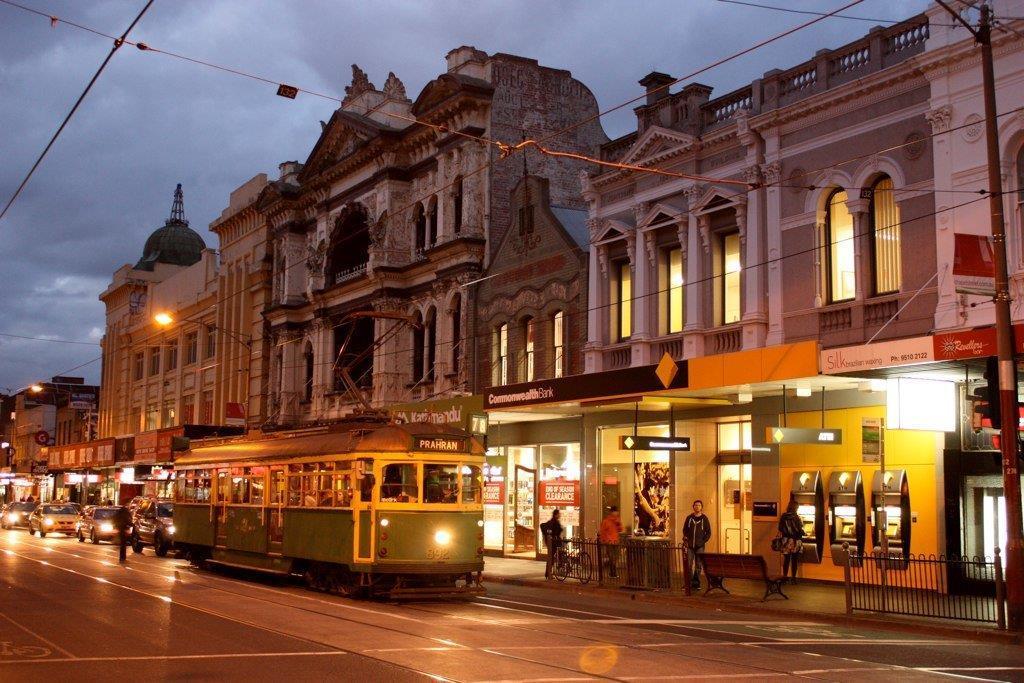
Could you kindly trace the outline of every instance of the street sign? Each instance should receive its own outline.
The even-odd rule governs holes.
[[[296,87],[285,84],[280,84],[277,91],[277,95],[283,97],[291,99],[295,99],[299,91]]]
[[[652,437],[627,435],[620,437],[620,449],[625,450],[647,450],[670,451],[685,451],[689,452],[691,448],[689,437]]]
[[[801,428],[767,427],[766,432],[766,442],[772,444],[804,444],[837,445],[842,445],[842,429],[815,429]]]

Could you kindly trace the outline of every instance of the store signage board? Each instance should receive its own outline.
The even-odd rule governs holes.
[[[954,259],[952,272],[954,287],[957,293],[987,296],[995,296],[995,257],[991,239],[985,235],[955,233],[955,242]]]
[[[829,445],[842,445],[842,429],[814,429],[802,428],[768,427],[766,431],[766,442],[772,444],[806,444]]]
[[[621,450],[642,450],[665,451],[683,451],[688,452],[691,450],[690,437],[655,437],[627,435],[619,437],[619,445]]]
[[[754,501],[752,505],[752,516],[756,518],[776,518],[779,516],[778,509],[778,501]]]
[[[483,492],[483,503],[486,505],[503,505],[505,496],[505,483],[502,481],[490,481],[484,483]]]
[[[821,352],[821,374],[842,374],[873,369],[931,362],[935,360],[934,344],[931,335],[915,338],[825,350]]]
[[[580,496],[580,482],[560,479],[539,482],[539,505],[547,507],[574,507],[579,506]]]
[[[489,410],[499,410],[533,405],[632,396],[671,389],[685,389],[688,385],[688,366],[685,360],[677,361],[664,358],[657,364],[523,383],[488,388],[484,395],[484,407]]]
[[[416,437],[414,450],[423,451],[446,452],[461,452],[465,451],[466,442],[464,438],[444,437],[436,436],[438,437]]]

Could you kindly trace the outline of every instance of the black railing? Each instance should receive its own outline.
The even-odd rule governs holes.
[[[688,549],[682,545],[673,545],[667,541],[626,539],[616,544],[603,543],[598,540],[576,538],[565,541],[553,561],[552,568],[554,576],[558,579],[573,578],[585,583],[593,581],[602,586],[638,590],[676,591],[690,595],[692,577]]]
[[[844,569],[847,614],[857,610],[968,621],[996,623],[1000,629],[1005,628],[1005,588],[999,550],[997,547],[994,560],[979,558],[912,555],[886,555],[879,551],[864,554],[848,553]],[[981,589],[971,594],[954,594],[950,592],[950,576],[961,577]]]

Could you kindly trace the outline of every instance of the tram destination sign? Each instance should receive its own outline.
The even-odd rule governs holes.
[[[415,437],[415,450],[422,451],[447,452],[461,452],[465,451],[466,442],[465,438],[445,437],[432,436],[430,437]]]
[[[767,427],[766,432],[766,444],[803,444],[842,445],[842,429],[834,429],[792,428],[780,427]]]
[[[689,452],[691,448],[689,437],[655,437],[626,435],[619,438],[620,450],[644,450],[667,451],[682,451]]]

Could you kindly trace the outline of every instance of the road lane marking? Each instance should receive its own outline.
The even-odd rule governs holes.
[[[95,662],[155,661],[176,660],[238,659],[245,658],[289,657],[330,656],[351,656],[348,651],[327,651],[256,653],[236,653],[181,655],[116,656],[102,657],[81,657],[0,661],[0,665],[33,663],[37,664],[74,662],[76,663]]]
[[[2,612],[0,612],[0,618],[4,619],[31,636],[48,645],[55,650],[61,653],[66,657],[74,659],[75,655],[48,639],[35,632]]]

